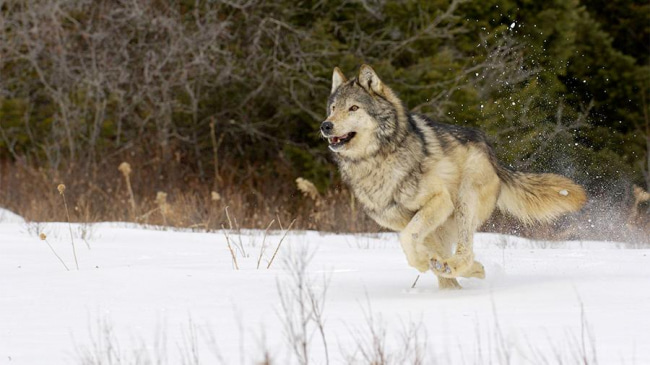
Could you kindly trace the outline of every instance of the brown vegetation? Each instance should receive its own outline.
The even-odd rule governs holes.
[[[202,183],[197,179],[184,179],[170,184],[155,178],[155,174],[146,163],[132,163],[130,176],[133,186],[132,192],[123,174],[116,167],[121,165],[116,162],[113,167],[101,169],[102,174],[93,179],[81,173],[51,171],[7,163],[0,164],[0,205],[13,211],[29,220],[38,221],[62,221],[66,219],[62,209],[61,197],[55,186],[65,181],[71,220],[85,222],[113,221],[134,222],[143,224],[214,230],[229,225],[226,213],[226,206],[236,228],[265,228],[275,219],[274,229],[285,228],[296,218],[294,229],[316,229],[328,231],[377,232],[380,228],[362,212],[357,209],[348,190],[344,188],[332,189],[317,201],[302,196],[290,175],[284,175],[274,182],[253,173],[244,182],[224,173],[221,191],[214,191],[211,183]],[[183,168],[175,165],[171,175],[175,177],[174,170]],[[159,190],[164,186],[171,187],[166,191]]]
[[[123,174],[117,168],[120,164],[116,162],[113,168],[103,168],[103,174],[92,180],[82,174],[57,172],[6,163],[0,164],[0,206],[8,208],[30,221],[62,221],[66,219],[57,185],[65,180],[71,222],[116,221],[204,230],[215,230],[232,225],[234,229],[254,228],[279,230],[284,229],[295,219],[292,230],[308,229],[335,232],[353,232],[374,233],[384,231],[361,210],[346,187],[339,185],[322,194],[313,189],[308,180],[300,179],[298,184],[294,184],[289,173],[271,182],[263,176],[251,175],[247,181],[237,180],[232,174],[222,177],[224,188],[218,192],[211,189],[213,184],[203,184],[198,180],[184,180],[168,191],[162,192],[158,188],[167,184],[156,179],[145,163],[132,163],[133,199]],[[634,242],[647,242],[650,230],[643,200],[637,199],[643,191],[637,188],[635,201],[612,206],[604,202],[596,202],[579,214],[569,215],[552,224],[527,226],[510,217],[497,212],[482,226],[482,231],[504,233],[539,239],[605,239]]]
[[[547,228],[521,226],[500,215],[493,218],[483,229],[547,237],[598,237],[642,229],[648,208],[640,204],[629,226],[632,182],[647,187],[650,177],[650,124],[647,99],[647,55],[633,47],[646,44],[645,18],[631,15],[646,13],[646,6],[628,13],[624,5],[615,6],[640,37],[630,42],[628,31],[605,27],[612,15],[591,3],[559,2],[521,6],[512,1],[479,3],[454,0],[329,2],[258,1],[56,0],[0,1],[0,204],[33,221],[66,220],[56,186],[64,182],[71,221],[124,221],[200,229],[219,229],[226,221],[226,205],[237,226],[264,229],[275,219],[273,230],[296,219],[294,228],[374,233],[380,230],[357,206],[349,191],[342,185],[317,132],[329,90],[331,70],[336,65],[352,70],[363,62],[372,63],[413,110],[430,115],[441,122],[480,127],[493,137],[500,160],[515,168],[564,174],[587,186],[591,199],[586,211]],[[304,178],[301,191],[294,181]]]

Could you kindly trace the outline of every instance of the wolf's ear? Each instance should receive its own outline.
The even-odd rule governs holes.
[[[383,84],[374,70],[369,66],[369,65],[365,64],[361,66],[358,78],[360,84],[369,92],[373,92],[378,94],[382,94],[383,88]]]
[[[345,76],[338,67],[335,67],[333,72],[332,81],[332,87],[331,92],[332,94],[337,90],[340,85],[347,81],[347,80]]]

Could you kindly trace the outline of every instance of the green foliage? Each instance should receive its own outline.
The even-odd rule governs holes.
[[[515,167],[531,170],[553,170],[574,175],[587,185],[600,186],[602,180],[626,177],[642,182],[647,151],[648,47],[650,6],[640,1],[571,1],[493,0],[458,3],[447,0],[422,0],[371,2],[281,0],[240,6],[218,1],[180,1],[163,8],[153,2],[136,12],[125,3],[118,5],[110,1],[68,3],[55,11],[47,7],[54,2],[36,1],[30,8],[6,4],[0,11],[3,18],[0,42],[0,159],[26,156],[35,163],[101,165],[103,157],[139,144],[153,158],[164,163],[175,149],[185,156],[193,173],[211,176],[202,166],[211,166],[212,146],[209,123],[216,120],[218,136],[224,136],[221,155],[257,165],[282,157],[288,161],[296,176],[310,177],[322,189],[333,182],[333,168],[327,161],[327,150],[317,131],[323,117],[333,66],[338,66],[351,77],[361,63],[370,63],[414,111],[425,113],[440,121],[483,128],[491,138],[502,160]],[[137,14],[127,19],[120,14]]]

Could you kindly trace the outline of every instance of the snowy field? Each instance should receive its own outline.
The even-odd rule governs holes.
[[[606,242],[536,242],[509,236],[477,234],[476,257],[486,266],[487,280],[462,280],[462,291],[439,291],[433,274],[422,275],[412,289],[417,273],[407,265],[394,233],[376,236],[320,234],[316,232],[289,232],[270,268],[266,268],[283,232],[269,233],[260,269],[256,269],[264,232],[229,232],[240,270],[235,270],[224,233],[183,232],[115,223],[73,226],[80,270],[75,269],[67,223],[27,224],[20,218],[0,209],[0,365],[47,364],[259,364],[267,355],[275,364],[312,363],[383,363],[404,364],[420,361],[424,364],[550,363],[650,364],[650,249],[624,249],[621,244]],[[38,236],[39,231],[47,233],[47,240],[70,268],[68,272]],[[86,231],[90,250],[79,236]]]

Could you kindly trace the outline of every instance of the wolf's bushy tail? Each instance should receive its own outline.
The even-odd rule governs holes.
[[[549,222],[564,213],[577,211],[586,203],[587,197],[583,188],[568,178],[559,175],[547,173],[538,174],[513,171],[501,166],[496,166],[498,175],[502,182],[500,193],[496,206],[501,210],[509,213],[526,223],[541,222]]]

